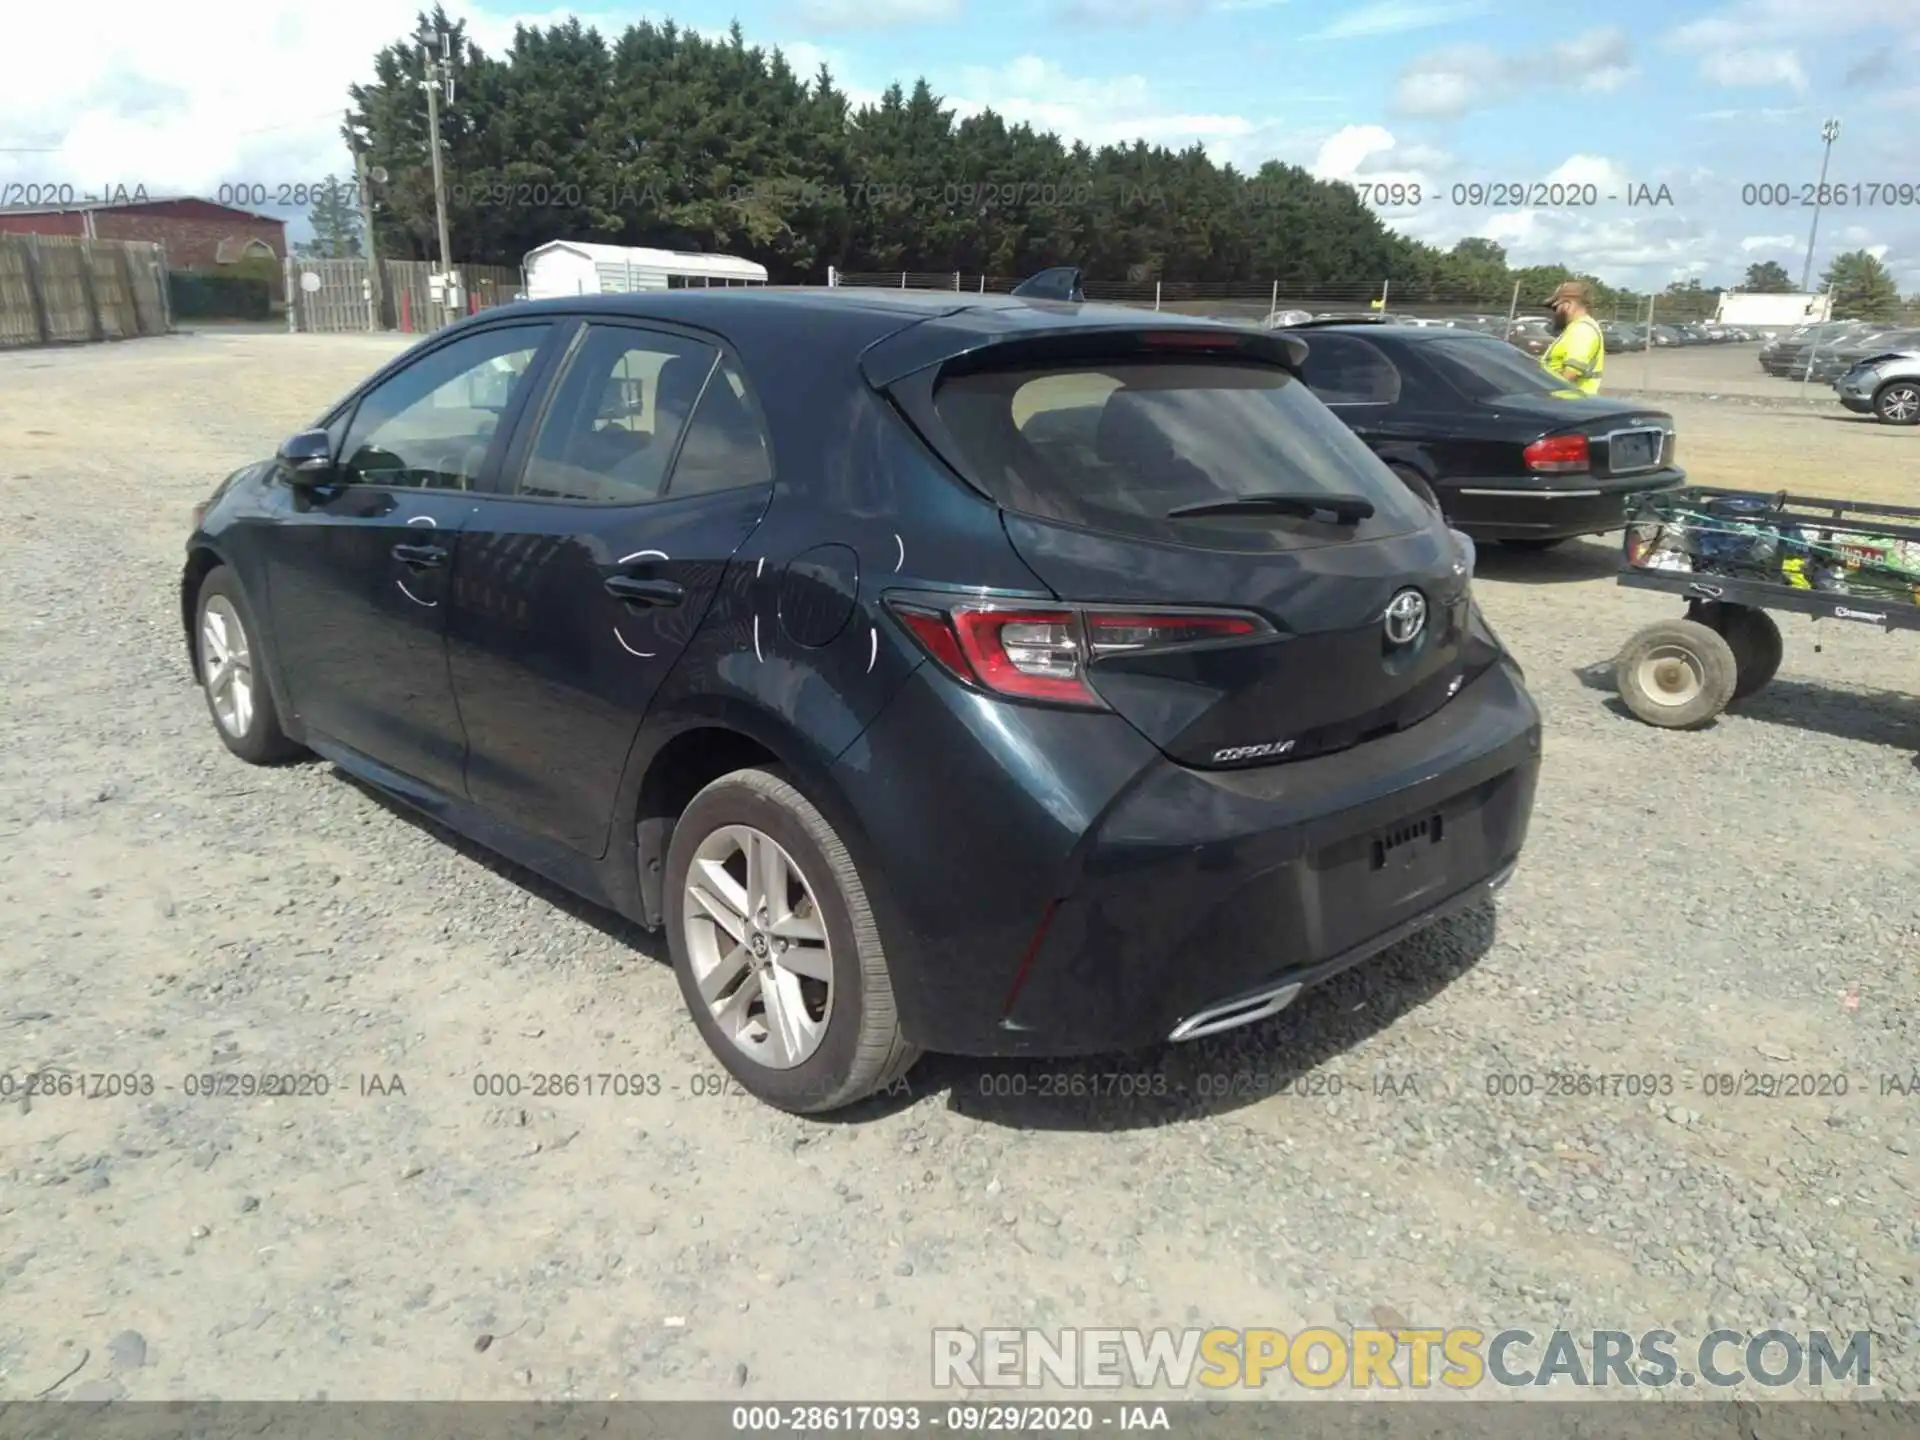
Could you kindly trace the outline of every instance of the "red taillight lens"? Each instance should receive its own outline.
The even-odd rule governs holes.
[[[1582,472],[1589,469],[1591,462],[1589,441],[1585,435],[1562,435],[1544,437],[1527,446],[1523,455],[1530,469],[1544,473]]]
[[[1084,617],[1089,648],[1096,657],[1108,654],[1252,634],[1259,628],[1250,620],[1239,616],[1172,614],[1119,614],[1107,612],[1087,612]]]
[[[985,605],[960,605],[943,609],[890,600],[889,608],[935,661],[961,681],[1006,696],[1093,708],[1105,707],[1087,679],[1087,663],[1111,655],[1255,634],[1265,627],[1251,617],[1217,614],[1088,611],[1072,607],[999,608]]]

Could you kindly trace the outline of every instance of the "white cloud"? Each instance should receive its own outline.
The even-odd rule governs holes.
[[[272,203],[279,188],[351,174],[352,165],[339,134],[351,83],[371,83],[373,59],[381,49],[411,35],[411,13],[384,0],[330,0],[323,10],[286,0],[258,0],[221,18],[218,54],[209,59],[205,32],[153,23],[150,12],[127,0],[105,0],[88,13],[84,41],[75,41],[73,14],[55,5],[33,5],[9,17],[9,55],[60,55],[58,65],[11,64],[0,92],[0,134],[10,146],[45,148],[40,154],[0,153],[0,181],[71,184],[79,194],[142,187],[151,195],[194,193],[214,197],[222,184],[245,183],[265,190],[268,211],[297,222],[308,207],[282,209]],[[467,22],[469,39],[495,57],[508,50],[516,22],[542,27],[575,17],[611,37],[644,16],[556,10],[487,14],[450,0],[449,17]]]
[[[1581,153],[1571,156],[1543,178],[1547,184],[1593,186],[1601,197],[1624,196],[1631,183],[1627,172],[1617,163],[1605,157]]]
[[[1786,48],[1764,49],[1751,48],[1717,51],[1700,57],[1700,73],[1710,82],[1727,87],[1758,87],[1778,84],[1787,86],[1802,95],[1809,90],[1809,82],[1796,52]]]
[[[1445,47],[1422,56],[1409,63],[1397,79],[1394,92],[1394,107],[1407,116],[1452,119],[1493,98],[1489,91],[1506,81],[1510,63],[1492,46],[1471,44]]]
[[[898,26],[948,22],[960,18],[964,0],[801,0],[798,10],[799,17],[808,23],[829,30],[879,30]]]
[[[1747,254],[1762,250],[1772,250],[1793,251],[1800,248],[1800,242],[1796,237],[1789,235],[1781,236],[1750,236],[1742,238],[1739,243],[1740,249]]]
[[[1597,28],[1550,47],[1551,69],[1555,76],[1577,75],[1580,89],[1594,93],[1612,93],[1622,88],[1634,78],[1636,73],[1631,56],[1631,44],[1626,32],[1617,26]]]
[[[1837,35],[1866,31],[1902,34],[1912,19],[1912,7],[1904,0],[1851,0],[1844,5],[1825,0],[1737,0],[1709,14],[1675,28],[1670,38],[1677,45],[1700,52],[1810,40],[1830,40]]]
[[[947,101],[962,118],[990,108],[1012,122],[1021,123],[1094,145],[1129,142],[1135,139],[1175,146],[1247,136],[1260,127],[1249,117],[1230,114],[1177,112],[1164,109],[1146,77],[1136,74],[1099,78],[1074,77],[1052,62],[1027,54],[1000,68],[966,67],[959,72],[960,90]]]
[[[1378,0],[1347,12],[1332,23],[1306,38],[1325,40],[1372,38],[1440,26],[1485,13],[1491,6],[1484,0]]]
[[[1562,86],[1571,78],[1580,89],[1591,93],[1615,93],[1636,78],[1628,35],[1619,27],[1601,27],[1553,45],[1542,53],[1505,53],[1486,43],[1451,45],[1420,55],[1406,65],[1396,80],[1393,98],[1396,111],[1409,117],[1455,119],[1474,109],[1527,100],[1531,93]]]
[[[1061,0],[1054,8],[1054,18],[1066,25],[1132,27],[1191,19],[1207,8],[1206,0]]]

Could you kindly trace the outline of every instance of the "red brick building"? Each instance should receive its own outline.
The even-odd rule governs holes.
[[[87,202],[65,207],[31,207],[0,209],[0,232],[164,243],[170,269],[217,274],[249,256],[282,260],[288,253],[285,222],[272,217],[191,197],[116,203]]]

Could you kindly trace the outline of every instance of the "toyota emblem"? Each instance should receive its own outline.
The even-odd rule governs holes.
[[[1393,645],[1408,645],[1419,637],[1425,627],[1427,616],[1427,603],[1423,595],[1417,590],[1409,588],[1399,591],[1388,604],[1383,618],[1387,638]]]

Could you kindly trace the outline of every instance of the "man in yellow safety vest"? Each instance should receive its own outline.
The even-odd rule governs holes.
[[[1600,390],[1605,357],[1604,337],[1600,325],[1589,312],[1590,289],[1583,281],[1569,281],[1561,283],[1545,302],[1554,317],[1555,338],[1542,357],[1542,365],[1553,374],[1567,381],[1584,394],[1595,395]]]

